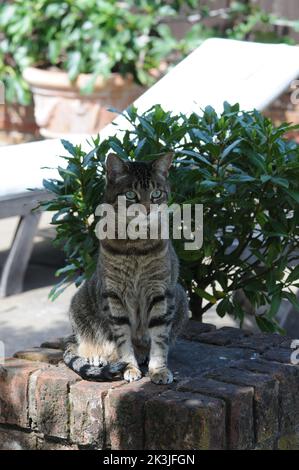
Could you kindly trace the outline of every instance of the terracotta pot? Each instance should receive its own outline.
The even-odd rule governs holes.
[[[22,133],[26,133],[35,135],[39,132],[35,121],[34,113],[34,109],[33,105],[29,106],[25,106],[18,104],[13,104],[8,103],[4,104],[0,104],[0,130],[8,132],[15,131]]]
[[[23,76],[30,86],[33,93],[35,108],[35,118],[41,134],[45,137],[59,137],[66,134],[78,133],[83,134],[95,134],[115,118],[115,114],[106,110],[111,107],[123,110],[144,92],[144,88],[134,83],[132,76],[123,77],[118,74],[111,74],[110,79],[104,80],[101,76],[97,79],[93,93],[89,95],[81,95],[80,90],[92,77],[88,74],[81,74],[74,83],[71,83],[66,72],[55,70],[44,70],[28,66],[24,71]]]

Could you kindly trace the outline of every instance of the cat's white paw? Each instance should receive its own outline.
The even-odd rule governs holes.
[[[149,371],[150,378],[153,383],[158,384],[168,384],[173,382],[173,375],[171,371],[166,367],[165,368],[159,369],[154,369]]]
[[[124,379],[129,382],[136,381],[140,379],[141,379],[142,375],[141,371],[136,367],[133,365],[129,364],[126,369],[124,373]]]
[[[100,364],[100,359],[98,355],[94,356],[91,356],[89,359],[89,363],[94,366],[97,366],[97,368]]]
[[[89,357],[88,360],[90,364],[97,367],[101,366],[102,367],[106,365],[107,365],[107,361],[101,357],[97,355],[95,356]]]

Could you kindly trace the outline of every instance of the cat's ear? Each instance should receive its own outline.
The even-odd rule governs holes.
[[[152,167],[156,172],[161,174],[165,177],[169,176],[168,175],[169,169],[171,166],[174,154],[172,153],[168,153],[164,155],[153,161],[152,166]]]
[[[128,168],[127,164],[120,158],[115,154],[111,153],[106,157],[105,165],[108,179],[110,180],[114,180],[121,176],[125,173],[127,172]]]

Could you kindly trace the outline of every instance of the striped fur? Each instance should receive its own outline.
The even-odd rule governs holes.
[[[169,383],[174,379],[166,364],[169,346],[174,340],[188,318],[188,304],[185,291],[178,283],[178,259],[169,240],[106,240],[100,242],[99,256],[96,273],[77,292],[71,302],[70,317],[77,344],[69,343],[64,356],[66,364],[85,379],[92,380],[109,380],[122,376],[128,381],[138,380],[142,376],[139,365],[148,360],[149,375],[154,383]],[[166,202],[170,191],[167,180],[167,171],[171,161],[168,155],[162,157],[153,164],[143,163],[126,163],[111,154],[106,160],[107,172],[106,202],[114,204],[118,195],[133,189],[138,195],[138,203],[149,206],[151,192],[156,188],[161,189],[163,194],[158,203]]]

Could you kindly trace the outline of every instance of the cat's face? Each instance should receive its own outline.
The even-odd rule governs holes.
[[[168,179],[168,171],[172,161],[172,155],[167,154],[152,162],[134,162],[124,161],[115,155],[110,153],[106,160],[106,188],[104,202],[113,207],[113,212],[108,211],[112,216],[112,230],[110,235],[101,240],[102,247],[119,253],[134,253],[145,254],[166,244],[167,240],[162,237],[162,224],[166,219],[160,216],[167,206],[170,190]],[[138,214],[138,225],[136,228],[136,209]]]
[[[107,180],[105,198],[105,202],[116,206],[118,196],[125,196],[127,206],[134,204],[142,204],[149,214],[151,204],[159,204],[166,203],[169,197],[170,189],[167,178],[169,168],[172,162],[172,154],[167,154],[152,162],[130,162],[122,160],[114,154],[109,154],[106,160]]]

